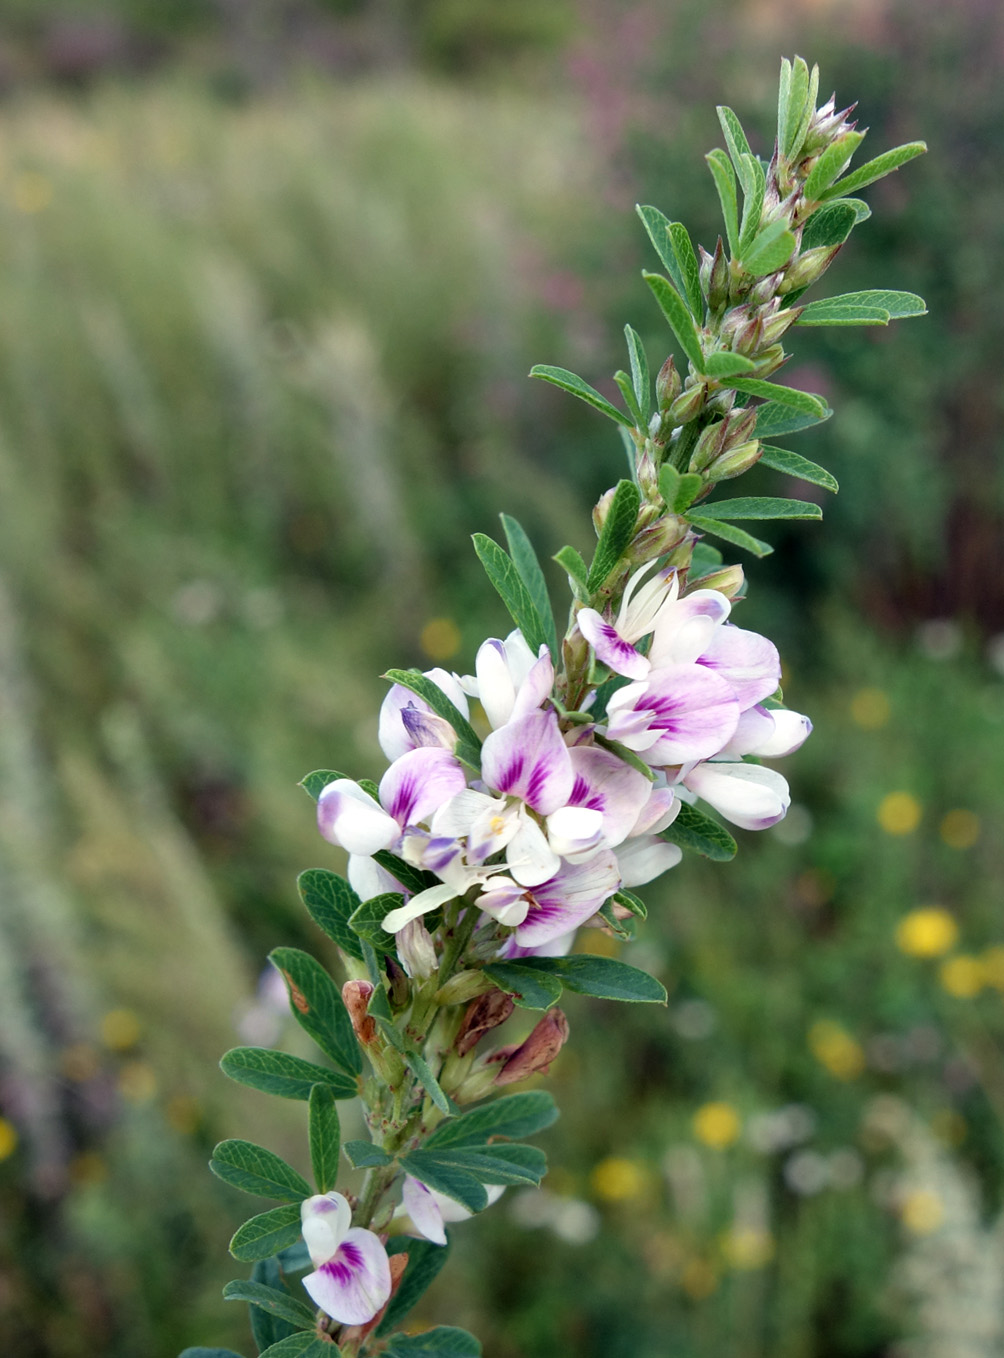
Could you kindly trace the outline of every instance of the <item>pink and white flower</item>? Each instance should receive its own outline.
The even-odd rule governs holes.
[[[450,723],[435,713],[423,699],[402,685],[394,684],[386,695],[380,709],[378,732],[379,743],[388,760],[394,761],[411,750],[422,747],[440,747],[453,750],[457,742],[457,735]],[[457,677],[442,668],[435,668],[424,673],[445,695],[465,718],[469,715],[467,697]]]
[[[525,716],[539,708],[550,695],[554,681],[554,669],[547,647],[542,645],[536,657],[520,631],[516,628],[504,641],[487,639],[478,650],[475,664],[476,676],[464,676],[462,682],[465,692],[479,699],[492,728],[496,729],[517,718]]]
[[[307,1198],[301,1205],[302,1232],[315,1270],[303,1278],[303,1286],[316,1305],[334,1320],[347,1325],[365,1324],[381,1310],[390,1297],[392,1284],[387,1254],[378,1236],[367,1229],[351,1227],[351,1210],[345,1197],[336,1191]]]
[[[411,750],[392,762],[379,784],[379,803],[357,783],[349,779],[337,779],[325,787],[318,798],[317,813],[320,832],[330,842],[347,850],[350,854],[371,855],[398,843],[405,828],[425,821],[444,803],[467,785],[462,765],[447,749],[422,747]]]
[[[402,1191],[402,1207],[418,1233],[433,1243],[446,1246],[447,1240],[445,1226],[470,1218],[473,1214],[459,1203],[446,1195],[427,1187],[411,1175],[405,1175]],[[504,1191],[504,1185],[485,1185],[489,1205],[497,1201]]]

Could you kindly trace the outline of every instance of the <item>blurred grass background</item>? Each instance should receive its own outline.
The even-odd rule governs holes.
[[[1001,912],[1004,739],[1004,588],[1000,457],[1002,12],[988,0],[919,7],[896,0],[548,0],[87,0],[4,0],[0,44],[0,1336],[17,1358],[171,1358],[189,1342],[250,1347],[244,1310],[220,1302],[228,1237],[248,1209],[204,1169],[220,1136],[249,1134],[303,1165],[303,1111],[227,1086],[214,1063],[236,1041],[293,1043],[260,965],[272,945],[321,946],[295,897],[296,871],[332,862],[296,781],[314,766],[373,773],[380,671],[395,663],[469,668],[479,639],[508,626],[467,545],[502,509],[521,518],[545,556],[567,541],[587,546],[589,504],[620,474],[620,448],[599,418],[523,375],[536,360],[575,368],[607,391],[627,319],[661,362],[669,339],[637,276],[649,261],[632,204],[651,200],[712,245],[717,213],[702,154],[720,140],[713,105],[728,101],[768,151],[779,55],[801,51],[871,129],[868,153],[924,136],[931,154],[867,192],[875,209],[826,280],[837,291],[887,285],[924,293],[932,315],[885,331],[796,332],[789,380],[829,395],[837,417],[795,444],[841,479],[823,525],[774,529],[777,555],[753,566],[744,620],[782,645],[788,701],[815,719],[815,736],[788,767],[796,805],[777,831],[743,839],[733,866],[688,861],[653,889],[645,936],[622,955],[657,971],[672,992],[668,1013],[571,1004],[574,1040],[555,1069],[563,1120],[548,1137],[554,1170],[542,1194],[514,1194],[467,1228],[420,1318],[473,1328],[492,1358],[984,1358],[1004,1352],[1004,919]]]

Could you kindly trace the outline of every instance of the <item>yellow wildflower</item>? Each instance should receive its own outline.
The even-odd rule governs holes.
[[[937,906],[928,906],[911,911],[900,919],[895,932],[896,942],[901,951],[912,957],[929,958],[941,956],[954,946],[958,937],[958,926],[953,916],[946,910]]]

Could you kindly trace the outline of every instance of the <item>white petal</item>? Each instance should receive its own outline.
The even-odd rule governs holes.
[[[393,844],[400,834],[400,826],[382,807],[353,780],[339,779],[326,786],[321,793],[317,805],[318,827],[323,837],[353,854],[370,855]]]
[[[406,904],[389,912],[382,921],[382,926],[387,933],[395,933],[409,922],[455,898],[457,894],[456,888],[447,884],[439,884],[416,894]]]
[[[696,766],[685,778],[686,785],[728,820],[742,828],[755,830],[767,828],[783,818],[791,801],[787,781],[774,770],[757,765],[741,763],[707,762]]]
[[[383,1244],[373,1232],[362,1228],[349,1230],[334,1256],[303,1279],[303,1286],[318,1307],[341,1324],[365,1324],[379,1312],[390,1297],[392,1284],[388,1259]]]
[[[615,851],[623,883],[627,888],[644,885],[678,864],[683,856],[680,847],[655,836],[645,836],[629,840]]]
[[[440,1245],[447,1245],[447,1240],[442,1212],[431,1190],[410,1175],[405,1176],[402,1191],[402,1204],[416,1230],[431,1242]]]
[[[522,886],[534,886],[548,881],[560,868],[560,859],[551,848],[542,830],[525,812],[519,819],[519,827],[506,849],[506,864],[513,878]]]
[[[602,811],[582,806],[566,806],[547,816],[547,839],[552,850],[560,856],[571,859],[574,855],[588,853],[603,842],[604,817]]]
[[[792,753],[802,745],[812,731],[812,722],[807,716],[787,709],[771,709],[770,714],[774,723],[774,730],[771,736],[759,744],[751,753],[766,758],[778,758]]]
[[[322,1195],[314,1195],[301,1203],[302,1231],[312,1262],[316,1267],[332,1258],[344,1238],[351,1224],[351,1209],[345,1197],[337,1191]]]
[[[362,901],[366,901],[378,895],[402,890],[401,883],[371,857],[358,854],[349,854],[347,876],[351,886]]]

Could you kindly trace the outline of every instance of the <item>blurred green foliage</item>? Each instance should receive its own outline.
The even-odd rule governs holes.
[[[214,1062],[240,1035],[268,1042],[279,1018],[254,978],[270,946],[320,944],[295,898],[296,871],[333,862],[295,780],[319,765],[373,774],[381,669],[418,662],[469,668],[479,639],[506,626],[466,540],[514,513],[546,553],[587,539],[589,503],[621,473],[620,451],[599,418],[523,376],[536,360],[574,367],[609,393],[625,319],[660,361],[670,341],[636,273],[651,262],[631,204],[653,201],[714,244],[714,192],[700,157],[719,138],[712,105],[725,99],[766,135],[779,51],[802,50],[871,126],[866,152],[925,136],[931,154],[868,193],[876,211],[830,274],[835,291],[889,284],[925,294],[932,317],[884,331],[795,334],[790,381],[829,394],[837,416],[793,446],[833,467],[843,486],[822,525],[775,530],[776,556],[754,566],[741,621],[780,639],[787,700],[816,721],[816,734],[788,770],[797,804],[780,830],[743,839],[734,865],[683,864],[651,896],[650,922],[623,956],[657,971],[672,991],[667,1014],[572,1005],[573,1041],[555,1068],[563,1121],[548,1135],[554,1172],[542,1197],[511,1193],[461,1239],[422,1316],[479,1332],[493,1358],[657,1354],[686,1358],[976,1358],[1004,1344],[1002,1173],[1001,777],[1004,754],[999,397],[1000,304],[999,13],[973,0],[951,14],[896,6],[580,5],[574,33],[563,10],[483,4],[474,13],[446,4],[406,7],[405,73],[329,85],[317,77],[235,103],[207,90],[205,57],[152,83],[101,84],[72,98],[26,89],[4,107],[0,191],[0,883],[0,1307],[9,1350],[27,1358],[171,1358],[188,1342],[250,1345],[240,1312],[221,1303],[226,1241],[243,1208],[203,1167],[214,1139],[249,1133],[301,1165],[307,1151],[299,1112],[226,1085]],[[927,905],[947,910],[959,935],[927,959],[901,928],[903,917]],[[11,41],[37,40],[47,15],[9,7]],[[431,82],[414,65],[493,74],[491,82]],[[371,6],[348,7],[334,22],[372,18]]]

